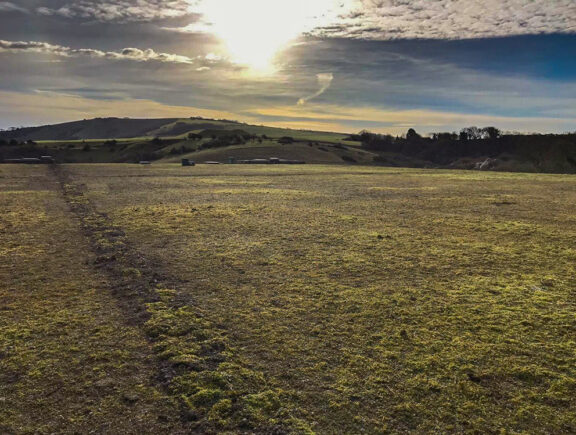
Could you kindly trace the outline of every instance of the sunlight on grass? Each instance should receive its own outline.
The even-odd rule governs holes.
[[[167,183],[158,177],[130,180],[126,191],[111,189],[108,195],[97,194],[92,197],[127,233],[130,240],[157,258],[169,272],[184,282],[180,297],[201,308],[204,319],[223,325],[236,352],[232,360],[246,362],[287,395],[281,395],[282,404],[320,433],[348,432],[465,431],[566,431],[574,425],[575,346],[568,338],[575,310],[570,291],[575,271],[572,218],[575,191],[564,187],[575,182],[568,176],[539,176],[367,168],[316,167],[296,168],[255,168],[233,167],[197,168],[191,176],[171,184],[181,168],[159,167]],[[116,184],[113,167],[102,173],[76,166],[77,177],[96,187],[101,181]],[[223,395],[201,398],[225,428],[228,403]],[[201,399],[190,396],[191,406]]]

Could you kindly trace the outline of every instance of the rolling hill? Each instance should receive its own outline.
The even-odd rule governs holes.
[[[150,132],[154,131],[165,125],[175,122],[175,119],[137,119],[115,118],[97,118],[95,119],[85,120],[45,126],[22,128],[0,132],[0,139],[9,140],[28,141],[26,140],[41,141],[49,140],[62,141],[92,139],[127,138],[133,137],[148,136]]]
[[[255,135],[266,135],[276,137],[289,135],[295,138],[326,141],[340,142],[348,135],[326,132],[316,132],[276,128],[239,123],[235,121],[206,119],[194,117],[190,118],[141,119],[119,118],[100,118],[34,127],[16,128],[0,132],[0,140],[32,141],[69,141],[97,139],[119,139],[149,137],[171,137],[184,136],[191,132],[207,130],[213,131],[234,130],[242,130]]]
[[[196,118],[178,119],[136,119],[101,118],[60,124],[18,129],[0,132],[0,140],[5,143],[0,149],[0,158],[36,157],[47,153],[63,163],[132,163],[144,160],[155,161],[178,162],[185,157],[199,162],[214,161],[227,161],[231,157],[238,159],[257,159],[274,157],[304,161],[308,163],[360,163],[367,164],[373,162],[377,154],[360,149],[361,142],[347,140],[347,135],[337,133],[296,130],[244,124],[233,121]]]
[[[211,161],[228,162],[231,158],[239,160],[279,158],[317,164],[356,164],[401,167],[492,170],[496,171],[521,172],[576,173],[576,134],[503,134],[496,128],[479,129],[475,127],[463,129],[461,133],[436,133],[429,136],[421,136],[411,129],[406,136],[396,137],[365,132],[349,135],[337,133],[289,129],[247,124],[234,121],[191,117],[158,119],[100,118],[60,124],[0,131],[0,161],[46,155],[52,156],[60,163],[136,163],[144,161],[175,163],[186,157],[200,163]]]

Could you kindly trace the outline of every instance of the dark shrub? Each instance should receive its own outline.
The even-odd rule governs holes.
[[[283,144],[292,144],[295,142],[294,138],[286,136],[281,138],[278,141],[278,143]]]

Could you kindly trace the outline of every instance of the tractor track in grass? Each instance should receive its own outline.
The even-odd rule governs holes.
[[[93,267],[105,274],[111,292],[125,314],[127,324],[141,328],[150,340],[156,359],[156,384],[178,403],[183,433],[217,433],[221,432],[282,434],[311,432],[307,424],[294,416],[299,410],[288,410],[282,406],[283,395],[292,393],[275,389],[261,373],[253,372],[242,363],[229,361],[234,352],[225,331],[211,323],[198,308],[190,305],[188,299],[177,290],[182,284],[166,275],[159,264],[150,260],[128,241],[125,232],[104,213],[100,212],[88,197],[86,185],[75,181],[65,166],[53,165],[51,170],[59,185],[63,198],[80,223],[83,232],[96,256]]]
[[[74,181],[66,170],[61,166],[55,164],[52,168],[59,185],[63,197],[72,212],[79,220],[83,233],[90,242],[92,249],[96,256],[93,266],[108,275],[110,288],[126,315],[127,322],[132,325],[143,326],[149,318],[145,305],[159,300],[155,290],[159,286],[166,286],[173,287],[177,284],[169,282],[168,278],[143,255],[129,243],[123,230],[119,227],[113,224],[107,215],[98,211],[94,205],[86,196],[87,189],[85,185]]]
[[[156,289],[160,287],[175,287],[149,260],[129,244],[123,230],[113,224],[106,214],[99,212],[86,195],[86,186],[74,181],[66,169],[59,165],[52,165],[52,171],[59,185],[62,196],[72,212],[79,222],[83,233],[88,240],[96,258],[92,266],[99,271],[104,273],[108,287],[125,315],[126,324],[144,329],[151,316],[147,308],[148,304],[160,301]],[[169,386],[177,371],[173,364],[156,358],[156,384],[162,389],[169,392]],[[183,423],[183,429],[190,429],[188,412],[180,402],[180,412]]]

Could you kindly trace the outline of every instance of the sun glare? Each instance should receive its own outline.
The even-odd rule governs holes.
[[[278,53],[301,34],[326,21],[338,2],[334,0],[205,0],[201,7],[201,11],[207,24],[214,34],[222,40],[234,61],[247,66],[256,71],[265,72],[273,69],[274,60]]]

